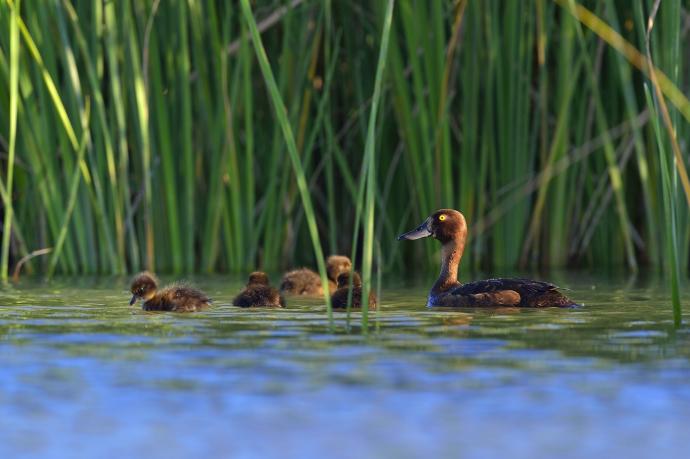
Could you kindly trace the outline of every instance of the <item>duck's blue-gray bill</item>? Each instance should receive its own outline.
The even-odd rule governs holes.
[[[429,229],[428,220],[423,223],[417,228],[402,234],[397,238],[398,241],[403,240],[415,240],[433,235]]]
[[[130,306],[135,304],[136,300],[137,300],[137,296],[135,295],[133,295],[131,299],[129,305],[130,303]]]

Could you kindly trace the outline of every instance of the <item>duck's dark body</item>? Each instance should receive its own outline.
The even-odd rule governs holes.
[[[284,307],[285,303],[283,298],[280,294],[277,289],[269,286],[252,285],[246,287],[237,295],[233,301],[233,305],[241,307]]]
[[[285,306],[285,300],[278,290],[270,286],[268,276],[263,272],[256,271],[250,274],[248,283],[244,289],[237,295],[233,301],[233,305],[241,307],[275,307],[279,308]]]
[[[346,309],[347,307],[350,279],[350,273],[346,272],[340,274],[337,279],[338,283],[338,287],[331,297],[331,304],[334,309]],[[362,288],[361,279],[358,273],[354,272],[352,275],[352,298],[351,309],[361,309],[362,305]],[[377,308],[377,301],[376,296],[373,292],[369,292],[368,307],[371,311]]]
[[[428,306],[484,307],[489,306],[544,307],[567,307],[575,305],[572,301],[558,291],[558,287],[550,283],[546,282],[520,278],[496,278],[472,282],[464,284],[460,284],[445,291],[431,292],[428,299]]]
[[[416,229],[400,235],[398,240],[414,240],[431,236],[438,240],[442,244],[441,257],[441,271],[438,279],[433,286],[428,297],[427,306],[470,307],[508,306],[523,307],[568,307],[576,304],[558,291],[555,285],[545,282],[519,278],[508,278],[490,279],[461,284],[457,277],[459,264],[463,254],[467,236],[467,226],[464,216],[458,211],[451,209],[440,209],[430,216]]]
[[[211,299],[202,292],[189,286],[179,285],[174,285],[165,288],[160,291],[152,298],[144,302],[142,308],[147,311],[193,312],[205,309],[211,305]]]
[[[138,300],[143,300],[142,308],[147,311],[193,312],[201,310],[210,306],[211,300],[206,294],[192,287],[182,284],[173,284],[158,291],[158,280],[151,272],[142,272],[134,277],[130,289],[133,295],[129,305],[133,305]]]

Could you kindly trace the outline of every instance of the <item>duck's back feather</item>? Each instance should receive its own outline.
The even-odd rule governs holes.
[[[192,312],[207,308],[211,303],[211,299],[204,293],[192,287],[182,284],[175,284],[165,288],[159,292],[150,300],[144,303],[143,308],[148,311],[163,311],[186,312]]]
[[[573,306],[575,303],[559,292],[556,285],[546,282],[520,278],[495,278],[462,284],[443,293],[443,296],[449,295],[456,296],[466,296],[496,292],[509,291],[517,292],[520,296],[520,302],[515,306],[526,307],[555,307]]]
[[[280,291],[286,294],[297,295],[321,295],[323,291],[321,283],[321,279],[319,275],[310,269],[302,268],[288,272],[284,275],[280,287]]]
[[[237,295],[233,301],[233,305],[241,307],[255,307],[259,306],[270,307],[285,307],[285,300],[278,290],[269,286],[261,285],[251,285],[246,287]]]

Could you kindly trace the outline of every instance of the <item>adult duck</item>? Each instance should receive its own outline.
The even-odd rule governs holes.
[[[466,220],[461,212],[451,209],[440,209],[427,218],[420,226],[399,236],[397,240],[414,240],[431,236],[442,244],[440,276],[431,289],[428,298],[427,306],[471,307],[488,306],[545,307],[569,307],[577,304],[558,291],[558,287],[550,283],[520,278],[503,278],[483,280],[462,284],[457,279],[458,268],[462,257],[468,233]]]

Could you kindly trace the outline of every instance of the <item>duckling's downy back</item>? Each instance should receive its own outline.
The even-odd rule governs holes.
[[[284,299],[278,290],[270,286],[268,276],[263,272],[258,271],[250,274],[247,285],[233,300],[233,305],[241,307],[284,307],[285,303]]]
[[[331,304],[334,309],[346,309],[349,294],[350,282],[352,282],[352,297],[351,308],[356,309],[362,307],[362,284],[360,276],[357,272],[343,272],[338,277],[338,288],[333,294],[331,298]],[[376,309],[377,305],[377,300],[376,296],[373,292],[369,292],[368,306],[370,310]]]

